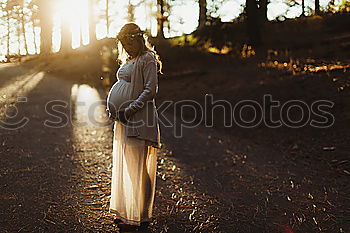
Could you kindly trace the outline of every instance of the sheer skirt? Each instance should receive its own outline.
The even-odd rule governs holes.
[[[135,225],[139,225],[143,222],[147,221],[151,221],[155,193],[156,181],[157,159],[157,148],[153,147],[149,141],[143,140],[133,137],[127,137],[125,133],[125,126],[118,121],[115,121],[114,127],[113,150],[112,154],[113,158],[112,174],[111,193],[109,212],[115,214],[117,218],[129,224]]]

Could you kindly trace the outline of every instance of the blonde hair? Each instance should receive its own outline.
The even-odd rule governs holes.
[[[158,64],[159,68],[157,71],[163,74],[162,69],[162,62],[159,55],[154,48],[154,46],[152,46],[148,40],[148,35],[143,31],[140,28],[137,24],[133,23],[126,23],[121,29],[118,34],[117,38],[118,60],[123,64],[129,60],[131,56],[129,55],[122,45],[119,38],[126,34],[133,35],[134,35],[134,39],[141,45],[139,50],[136,56],[140,56],[148,51],[152,53],[155,56],[157,64]]]

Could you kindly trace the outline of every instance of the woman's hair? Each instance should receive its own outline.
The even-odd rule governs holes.
[[[140,44],[140,48],[136,56],[139,56],[143,54],[148,51],[152,53],[153,53],[159,66],[159,70],[158,70],[162,75],[162,63],[159,56],[153,46],[149,43],[148,38],[148,37],[144,31],[142,31],[138,25],[134,23],[126,23],[120,30],[117,36],[117,40],[118,58],[122,63],[125,63],[130,57],[130,56],[121,44],[120,39],[121,38],[126,35],[131,36]]]

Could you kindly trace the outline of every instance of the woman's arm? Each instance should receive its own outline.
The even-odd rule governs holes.
[[[145,63],[143,68],[144,82],[144,89],[138,97],[131,103],[129,105],[125,110],[127,116],[131,116],[132,115],[144,107],[147,101],[152,100],[155,96],[157,92],[158,79],[157,76],[157,65],[156,61],[154,57],[150,55],[146,55]]]

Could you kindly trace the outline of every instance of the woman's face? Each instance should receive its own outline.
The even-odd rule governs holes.
[[[120,40],[120,43],[121,41],[123,47],[129,55],[134,56],[132,57],[136,56],[140,48],[140,44],[136,38],[132,39],[128,37],[126,37]]]

